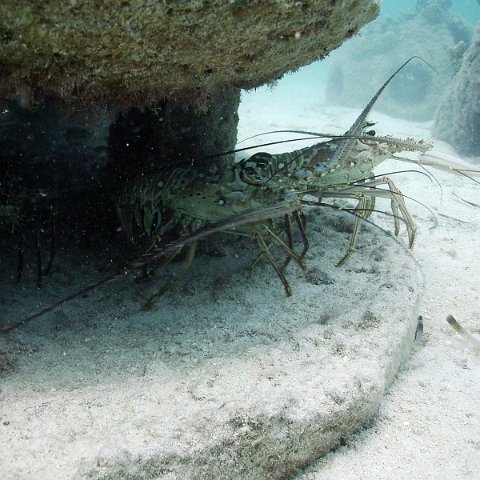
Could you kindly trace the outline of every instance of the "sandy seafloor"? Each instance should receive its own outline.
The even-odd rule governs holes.
[[[413,251],[425,277],[425,291],[419,308],[424,320],[424,337],[422,342],[414,347],[411,356],[390,389],[371,427],[356,434],[343,446],[325,456],[304,473],[298,475],[297,480],[344,479],[480,479],[480,358],[446,322],[446,314],[452,314],[466,328],[480,338],[480,264],[478,257],[480,250],[480,186],[469,179],[441,171],[430,169],[442,187],[420,175],[411,173],[391,176],[404,194],[429,207],[437,218],[438,226],[432,228],[431,216],[425,207],[412,201],[406,201],[419,230]],[[264,103],[252,95],[250,105],[248,96],[244,97],[239,138],[261,131],[289,128],[342,133],[351,125],[359,110],[323,105],[301,97],[292,107],[293,96],[277,100],[264,96]],[[431,123],[417,123],[393,118],[373,111],[369,119],[378,123],[374,127],[378,134],[432,139],[430,131]],[[461,159],[448,144],[434,139],[433,153],[445,158],[475,162],[480,169],[480,159]],[[410,169],[411,164],[388,160],[377,168],[376,173]],[[385,220],[375,216],[377,222],[386,226]],[[476,205],[470,205],[459,199],[456,195]]]
[[[407,201],[418,227],[418,234],[413,253],[421,266],[425,277],[425,291],[419,308],[424,320],[424,338],[414,349],[411,356],[392,386],[371,426],[348,439],[345,444],[320,460],[307,471],[296,476],[298,480],[311,480],[337,478],[350,479],[480,479],[480,359],[445,321],[446,314],[453,314],[465,328],[478,334],[480,327],[480,274],[477,256],[480,249],[480,200],[479,185],[464,177],[437,171],[434,175],[442,187],[420,174],[411,173],[392,176],[404,194],[428,206],[437,217],[438,225],[434,229],[430,211],[418,203]],[[296,98],[245,95],[240,110],[239,139],[274,129],[305,129],[338,133],[346,131],[358,114],[358,110],[324,105],[319,101]],[[417,124],[396,119],[374,112],[369,117],[378,123],[375,128],[379,134],[391,134],[401,137],[413,136],[430,139],[430,123]],[[379,170],[386,172],[414,168],[408,164],[389,161],[383,163]],[[454,156],[453,150],[446,144],[435,141],[434,151],[443,156]],[[59,478],[55,465],[51,465],[51,475],[48,474],[48,462],[42,459],[44,478]],[[375,213],[373,219],[386,228],[391,229],[391,220]],[[112,296],[111,307],[114,312],[119,297]],[[251,275],[250,282],[261,281],[261,276]],[[24,458],[33,467],[39,459]],[[46,375],[39,375],[38,380],[53,381]],[[254,142],[269,141],[270,137],[256,138]],[[286,151],[284,145],[270,151]],[[471,205],[459,199],[456,195],[477,205]],[[33,437],[33,442],[51,441]],[[275,139],[289,138],[282,134]],[[78,302],[70,307],[78,308]],[[22,384],[17,393],[21,394]]]

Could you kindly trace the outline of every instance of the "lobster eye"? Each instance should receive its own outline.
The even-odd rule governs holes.
[[[243,169],[243,172],[248,175],[250,175],[250,176],[255,174],[256,172],[256,170],[252,167],[247,167]]]

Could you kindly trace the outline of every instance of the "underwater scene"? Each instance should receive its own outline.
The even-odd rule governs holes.
[[[414,479],[477,479],[480,471],[480,270],[480,0],[359,0],[104,1],[43,2],[6,0],[0,6],[0,478],[6,480],[71,479]]]

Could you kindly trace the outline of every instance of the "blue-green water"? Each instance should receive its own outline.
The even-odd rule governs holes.
[[[382,96],[376,107],[393,116],[424,121],[432,119],[435,112],[435,103],[441,97],[459,65],[460,60],[455,64],[453,52],[467,47],[476,24],[480,21],[480,6],[476,0],[451,0],[451,8],[439,8],[441,21],[435,24],[435,16],[425,24],[420,20],[415,24],[410,23],[423,16],[419,15],[417,6],[422,1],[412,0],[399,1],[385,0],[381,2],[381,12],[379,17],[365,26],[356,37],[347,40],[337,49],[331,52],[327,58],[302,68],[294,73],[286,75],[273,86],[257,89],[255,93],[248,93],[244,95],[256,95],[273,103],[278,99],[288,99],[292,108],[300,108],[306,104],[336,104],[358,108],[368,99],[390,74],[410,56],[419,55],[435,67],[437,74],[424,65],[412,65]],[[340,95],[331,85],[337,81],[339,65],[343,67],[341,82],[346,84]],[[430,93],[430,99],[421,97],[421,92],[426,89],[425,82],[430,82],[433,87]],[[397,96],[398,108],[388,106],[389,96]],[[440,1],[430,0],[430,7],[449,3]],[[420,109],[415,113],[415,101]],[[404,89],[405,98],[400,98]]]
[[[473,25],[480,20],[480,5],[474,0],[452,0],[452,4],[450,10],[463,16]],[[383,0],[381,3],[381,16],[390,16],[395,17],[402,13],[414,13],[417,2],[416,0],[404,0],[400,1],[394,0]]]

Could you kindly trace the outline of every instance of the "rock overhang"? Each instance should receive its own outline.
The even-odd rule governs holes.
[[[201,105],[222,92],[240,88],[249,89],[274,81],[286,73],[324,57],[378,14],[379,6],[376,0],[345,0],[341,2],[326,0],[301,1],[279,0],[207,0],[166,2],[125,0],[121,2],[110,0],[99,2],[92,0],[80,0],[44,2],[7,0],[0,4],[0,98],[17,98],[26,105],[34,104],[38,96],[49,95],[81,106],[102,105],[124,109],[134,106],[144,106],[163,98],[171,98],[191,104]]]

